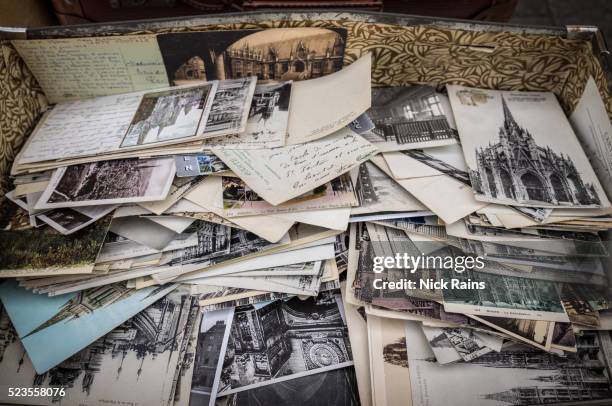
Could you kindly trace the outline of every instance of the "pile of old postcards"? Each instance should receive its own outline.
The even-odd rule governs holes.
[[[14,214],[0,235],[0,315],[0,387],[39,387],[43,396],[10,397],[3,390],[0,402],[79,405],[479,405],[532,404],[612,398],[612,314],[609,309],[611,267],[605,234],[612,226],[611,125],[594,79],[590,79],[578,104],[564,111],[553,93],[488,90],[455,85],[371,86],[371,55],[345,56],[346,30],[305,28],[220,32],[216,31],[137,36],[13,41],[44,92],[50,105],[17,155],[12,170],[14,189],[8,194]]]

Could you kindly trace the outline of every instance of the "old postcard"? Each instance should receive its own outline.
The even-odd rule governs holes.
[[[241,30],[189,32],[162,34],[157,37],[170,83],[181,84],[197,81],[237,79],[249,76],[257,76],[258,80],[266,81],[301,80],[323,76],[341,69],[342,67],[346,37],[346,30],[341,28],[329,28],[302,27],[304,28],[275,28],[263,30]]]
[[[213,148],[228,149],[259,149],[279,147],[285,145],[289,115],[289,108],[293,85],[291,81],[257,85],[255,89],[248,114],[245,130],[240,133],[229,134],[221,137],[207,139],[205,145],[207,149]]]
[[[120,148],[139,146],[161,143],[179,139],[191,140],[195,136],[204,132],[217,87],[218,82],[211,82],[195,87],[172,89],[150,92],[144,94],[121,143]]]
[[[206,138],[216,137],[224,135],[239,134],[246,130],[247,121],[257,81],[257,76],[250,76],[240,79],[220,81],[212,103],[211,110],[203,132]]]
[[[80,292],[62,305],[58,312],[38,326],[29,329],[20,337],[37,373],[42,374],[87,346],[122,323],[175,289],[176,285],[145,289],[138,291],[128,289],[118,283]],[[26,311],[35,313],[47,305],[45,300],[32,301],[32,296],[39,296],[20,288],[16,288],[9,296],[3,289],[2,301],[5,305],[13,323],[19,322],[17,315]],[[10,310],[12,308],[23,308],[17,313]]]
[[[370,162],[364,162],[359,167],[359,174],[356,187],[356,194],[359,201],[359,206],[351,209],[351,214],[360,214],[395,211],[422,211],[428,209],[423,205],[404,188],[386,174],[375,165]]]
[[[487,347],[485,343],[472,329],[462,328],[444,328],[443,330],[450,343],[464,361],[471,361],[483,355],[493,351],[491,348]]]
[[[79,99],[151,89],[169,86],[162,58],[155,35],[131,35],[129,36],[93,37],[81,38],[32,40],[13,40],[13,44],[32,72],[42,88],[50,103],[56,103],[74,99]]]
[[[223,187],[222,203],[225,215],[231,218],[239,216],[260,215],[265,215],[322,209],[327,209],[356,206],[358,204],[351,180],[347,175],[342,175],[318,187],[307,193],[299,196],[279,205],[274,206],[264,200],[252,190],[239,178],[222,177]]]
[[[295,222],[290,219],[288,220],[259,215],[261,216],[249,216],[232,218],[230,225],[238,226],[272,242],[277,242],[283,238]],[[202,207],[226,221],[224,212],[222,207],[218,207],[223,194],[222,177],[209,176],[185,196],[186,201]]]
[[[485,282],[486,289],[442,289],[445,311],[475,315],[521,319],[567,322],[569,319],[562,305],[555,283],[549,281],[491,274],[467,270],[461,274],[450,271],[442,271],[445,279],[455,278],[464,283],[479,281]]]
[[[50,406],[59,402],[73,404],[102,405],[112,403],[130,402],[161,406],[166,406],[168,393],[171,391],[173,370],[179,363],[180,344],[183,338],[183,331],[188,323],[191,301],[179,292],[175,292],[157,301],[147,308],[57,366],[42,374],[37,374],[20,341],[14,339],[4,348],[0,368],[14,372],[10,374],[3,374],[0,380],[0,385],[19,386],[26,386],[38,388],[51,388],[61,384],[65,392],[64,396],[59,396],[20,398],[24,403]],[[6,313],[0,315],[4,334],[12,335]],[[117,391],[109,391],[106,382],[112,382]],[[4,402],[13,402],[3,393],[0,400]]]
[[[346,325],[341,315],[340,306],[333,295],[323,295],[318,298],[310,298],[303,301],[296,297],[286,301],[279,300],[260,306],[256,305],[237,309],[234,315],[230,340],[226,354],[227,360],[222,374],[219,396],[263,386],[304,376],[352,365],[352,358]],[[314,321],[309,315],[314,312],[322,316]],[[299,328],[308,324],[308,331]],[[253,335],[247,331],[258,331]]]
[[[358,390],[360,402],[362,406],[372,406],[373,402],[372,394],[368,338],[368,330],[366,318],[360,308],[343,300],[343,305],[345,313],[346,322],[349,334],[356,378],[358,385]],[[343,298],[345,295],[346,283],[342,283],[341,287]]]
[[[406,351],[407,343],[404,330],[407,321],[383,318],[369,315],[367,316],[368,340],[370,352],[371,384],[373,389],[373,405],[399,406],[411,406],[410,395],[410,367]]]
[[[376,88],[372,89],[372,105],[367,113],[375,125],[374,129],[364,133],[364,137],[383,152],[434,147],[457,143],[457,130],[452,128],[446,116],[449,112],[445,112],[444,108],[433,87],[417,85],[406,87],[405,86]]]
[[[393,175],[393,179],[406,179],[446,174],[469,185],[469,180],[468,169],[466,165],[461,146],[456,144],[446,146],[397,152],[384,153],[383,156]]]
[[[219,406],[233,405],[237,406],[262,405],[295,405],[340,406],[367,406],[364,400],[357,395],[359,386],[352,367],[347,367],[339,369],[332,370],[276,383],[232,394],[220,399]]]
[[[226,353],[234,312],[233,308],[212,311],[206,311],[203,313],[197,340],[191,385],[189,404],[191,406],[214,406],[224,363],[224,354]]]
[[[338,131],[349,124],[368,109],[371,104],[371,55],[367,54],[335,74],[307,81],[294,83],[292,91],[291,105],[288,129],[287,145],[299,144],[316,140]]]
[[[42,195],[35,207],[39,209],[105,205],[122,203],[164,200],[168,193],[175,174],[174,158],[160,158],[158,159],[126,159],[110,161],[100,161],[95,163],[74,165],[57,169],[54,173],[48,187]]]
[[[612,198],[612,162],[609,158],[612,154],[612,125],[603,101],[593,77],[589,77],[584,92],[569,119],[572,126],[581,143],[602,186],[609,199]]]
[[[179,155],[175,156],[176,170],[176,177],[189,177],[212,174],[218,172],[229,171],[229,169],[219,158],[212,154],[204,153],[194,155]]]
[[[320,266],[318,275],[280,276],[269,275],[265,276],[242,276],[242,274],[234,274],[226,276],[210,277],[199,280],[206,285],[224,287],[222,286],[246,289],[254,289],[260,291],[269,292],[286,293],[305,296],[316,296],[319,292],[321,281],[321,276],[322,270]]]
[[[443,365],[460,361],[462,357],[450,341],[443,328],[426,326],[427,325],[422,325],[421,327],[433,352],[436,360],[439,364]]]
[[[101,205],[103,206],[82,207],[66,208],[50,210],[36,216],[37,217],[61,233],[65,235],[71,234],[88,226],[108,214],[117,207],[114,205]]]
[[[151,148],[199,141],[203,138],[196,132],[201,117],[207,116],[216,84],[207,83],[202,85],[159,90],[151,92],[136,92],[60,103],[42,117],[15,162],[18,167],[37,165],[57,166],[56,160],[85,161],[100,160],[102,155],[106,158],[113,155],[123,154],[131,157],[139,155],[137,151],[147,149],[150,154]],[[167,147],[163,152],[168,153]]]
[[[609,207],[610,204],[594,171],[554,94],[545,92],[525,92],[489,90],[450,85],[447,88],[457,124],[466,161],[470,170],[469,174],[476,198],[481,201],[522,206],[549,207]]]
[[[509,342],[500,352],[491,352],[469,363],[460,363],[449,365],[441,365],[428,361],[433,355],[422,332],[417,323],[407,323],[406,328],[406,339],[411,345],[407,346],[413,405],[417,406],[450,404],[460,406],[495,406],[500,404],[500,399],[512,399],[516,396],[525,396],[525,404],[543,404],[538,394],[547,393],[555,397],[575,389],[575,383],[564,379],[562,371],[585,364],[583,358],[587,354],[598,354],[598,367],[586,367],[589,371],[599,377],[605,382],[610,382],[609,376],[596,372],[599,367],[609,365],[610,361],[606,348],[612,343],[609,332],[589,332],[577,342],[577,353],[568,353],[562,357]],[[593,399],[610,399],[610,391],[603,391],[587,386],[583,395]]]
[[[107,217],[98,221],[89,227],[80,230],[68,236],[60,234],[56,231],[51,229],[45,230],[0,231],[0,277],[36,276],[66,274],[91,273],[98,254],[105,239],[111,219]]]
[[[255,192],[270,204],[277,205],[308,192],[328,182],[373,156],[376,152],[375,148],[368,142],[348,129],[343,129],[328,137],[305,144],[289,146],[270,150],[224,150],[213,148],[213,152],[217,155]]]

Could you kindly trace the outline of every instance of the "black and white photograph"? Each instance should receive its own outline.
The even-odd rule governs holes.
[[[608,207],[610,204],[582,148],[554,94],[546,92],[524,92],[488,90],[448,85],[447,89],[457,123],[460,138],[476,199],[481,201],[522,206],[549,207]]]
[[[206,140],[206,148],[242,149],[261,149],[285,146],[289,116],[289,108],[292,85],[291,81],[257,85],[251,101],[245,130],[238,134],[230,134]]]
[[[444,108],[434,88],[427,86],[391,87],[373,88],[371,108],[366,112],[376,127],[370,131],[361,134],[382,152],[405,150],[448,145],[457,143],[457,135],[456,130],[452,128],[445,114]]]
[[[165,200],[175,175],[175,158],[158,158],[156,159],[124,159],[73,165],[57,169],[53,174],[49,184],[34,207],[39,209],[103,205],[123,203],[141,202]]]
[[[189,406],[214,406],[222,369],[224,364],[224,355],[226,352],[234,310],[233,308],[204,312],[202,318],[198,335],[194,362],[190,397],[189,402]]]
[[[101,205],[103,206],[80,207],[56,209],[45,212],[36,216],[41,220],[63,234],[67,235],[82,229],[93,223],[106,215],[117,207],[114,205]]]
[[[166,69],[169,82],[176,85],[199,81],[237,79],[250,76],[256,76],[258,80],[272,80],[276,81],[313,79],[342,69],[347,30],[339,28],[328,28],[305,27],[303,28],[278,28],[263,30],[244,30],[173,33],[158,35],[157,39]]]
[[[246,128],[246,134],[257,140],[261,139],[266,140],[277,138],[279,134],[284,137],[286,133],[289,114],[289,105],[291,90],[291,82],[266,85],[258,85],[255,90],[248,116]]]
[[[564,356],[527,347],[510,341],[505,344],[500,352],[491,352],[469,362],[441,365],[430,361],[434,356],[418,324],[410,323],[406,325],[406,341],[410,343],[407,347],[410,366],[410,379],[412,390],[412,405],[417,406],[435,405],[482,406],[499,406],[572,403],[577,404],[586,404],[588,400],[605,399],[612,397],[611,380],[609,373],[610,355],[607,349],[612,341],[609,331],[584,331],[577,339],[577,352],[566,352]]]
[[[230,134],[237,134],[241,133],[245,130],[248,117],[249,110],[257,82],[257,76],[250,76],[239,79],[220,81],[214,96],[204,133],[205,138],[215,137]]]
[[[194,87],[180,88],[147,93],[143,95],[137,110],[121,144],[121,148],[159,143],[183,138],[187,139],[192,138],[199,134],[200,123],[206,124],[218,83],[214,82]]]
[[[288,406],[292,405],[309,406],[358,406],[362,404],[359,399],[354,367],[348,367],[306,376],[244,391],[235,393],[223,398],[224,404],[238,406],[265,405]]]
[[[520,319],[568,322],[568,317],[561,303],[561,299],[557,290],[557,284],[550,281],[478,272],[467,270],[462,273],[444,270],[443,274],[445,279],[455,278],[461,283],[485,282],[486,289],[443,289],[444,305],[444,311],[477,315],[506,317]]]
[[[176,177],[191,177],[203,175],[207,175],[224,171],[228,171],[229,169],[217,156],[211,153],[202,153],[195,155],[179,155],[175,156],[176,168]]]
[[[422,325],[421,327],[430,347],[434,354],[437,362],[442,365],[461,361],[462,359],[458,352],[449,340],[449,338],[445,333],[445,329],[438,327],[433,327]]]
[[[445,328],[444,333],[453,347],[464,361],[471,361],[483,355],[493,351],[491,348],[487,347],[483,341],[477,336],[473,329],[461,328]]]
[[[156,302],[63,362],[41,374],[37,374],[19,339],[15,335],[5,348],[0,361],[0,370],[14,372],[3,375],[3,379],[11,379],[10,386],[33,387],[63,387],[66,393],[63,397],[22,398],[27,404],[52,405],[56,403],[98,405],[125,403],[166,406],[172,386],[173,373],[179,360],[179,347],[183,337],[184,328],[190,315],[189,308],[198,304],[182,291],[174,291]],[[12,330],[11,322],[1,320],[5,315],[0,315],[0,333],[7,333],[6,328]],[[12,403],[5,393],[0,396],[0,401]]]
[[[395,212],[424,210],[425,208],[418,200],[371,162],[364,162],[359,167],[359,173],[356,184],[355,191],[360,206],[351,209],[351,215],[356,214],[362,214],[382,212]]]
[[[334,295],[321,294],[318,298],[310,298],[305,300],[295,297],[286,301],[280,300],[265,304],[236,308],[219,389],[220,396],[292,379],[352,365],[352,358],[347,328],[337,301]]]

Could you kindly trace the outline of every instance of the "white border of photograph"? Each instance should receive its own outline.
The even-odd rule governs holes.
[[[35,206],[36,209],[45,209],[69,207],[94,206],[102,205],[128,203],[165,200],[175,176],[176,168],[174,158],[160,158],[154,159],[140,160],[140,163],[148,161],[156,161],[156,167],[149,177],[147,189],[144,196],[135,196],[116,198],[89,200],[75,201],[49,202],[50,198],[60,183],[68,167],[58,168],[53,174],[46,190],[45,190]],[[162,187],[156,186],[156,190],[154,194],[146,195],[151,185],[160,185]],[[97,162],[86,164],[80,164],[89,166],[99,164]]]

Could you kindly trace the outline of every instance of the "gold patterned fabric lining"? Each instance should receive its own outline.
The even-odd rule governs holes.
[[[345,65],[370,51],[374,58],[372,75],[373,85],[431,84],[441,88],[448,83],[505,90],[526,90],[553,91],[557,96],[568,115],[579,100],[589,75],[594,77],[603,95],[608,111],[612,118],[612,103],[601,66],[593,51],[589,42],[564,39],[557,36],[507,32],[473,32],[423,25],[409,27],[342,20],[276,21],[168,28],[155,31],[142,31],[129,33],[133,35],[148,33],[288,27],[340,27],[348,30],[345,54]],[[44,106],[40,90],[11,45],[5,42],[0,44],[3,58],[0,58],[0,197],[7,189],[9,167]]]

